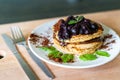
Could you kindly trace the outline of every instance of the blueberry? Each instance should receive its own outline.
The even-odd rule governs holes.
[[[85,25],[81,25],[82,29],[85,30],[86,28],[86,26]]]
[[[83,31],[82,27],[80,27],[79,32],[79,34],[84,34],[84,29]]]
[[[58,34],[59,39],[62,39],[63,38],[62,33],[60,30]]]
[[[62,25],[61,24],[60,31],[58,33],[59,39],[64,39],[62,40],[70,38],[70,36],[69,31],[68,31],[66,26]]]
[[[92,24],[91,25],[91,29],[96,29],[96,26]]]
[[[67,29],[70,31],[73,26],[74,25],[71,25],[67,26]]]
[[[71,28],[71,31],[72,35],[78,35],[79,33],[79,28],[77,24]]]
[[[85,34],[89,34],[90,32],[87,30],[84,31]]]
[[[63,28],[61,27],[66,27],[65,23],[61,23],[60,27]]]
[[[94,29],[98,29],[98,27],[96,23],[92,23],[94,24],[91,24],[91,28]]]
[[[83,34],[83,30],[80,29],[79,32],[79,34]]]
[[[90,20],[88,19],[84,19],[84,22],[90,23]]]
[[[66,22],[62,19],[61,18],[61,23],[65,23]]]
[[[68,32],[64,32],[63,34],[65,40],[66,39],[70,38],[70,36]]]
[[[72,35],[76,35],[77,33],[76,29],[72,29],[72,31],[71,29]]]
[[[70,20],[74,20],[75,19],[74,16],[70,16],[66,19],[66,23],[67,25]]]

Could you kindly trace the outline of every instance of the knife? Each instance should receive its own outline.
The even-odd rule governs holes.
[[[34,55],[27,45],[24,45],[25,48],[26,46],[27,51],[32,58],[42,70],[49,78],[51,80],[53,80],[55,77],[51,71],[49,69],[43,62],[43,61],[39,59],[39,58]],[[26,43],[26,42],[25,41],[25,43]]]
[[[15,45],[12,39],[7,35],[6,34],[2,34],[2,36],[4,40],[9,48],[14,54],[20,64],[28,77],[30,80],[38,80],[37,76],[36,76],[29,66],[24,60],[17,50]]]

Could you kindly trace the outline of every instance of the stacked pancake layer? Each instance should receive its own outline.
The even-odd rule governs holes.
[[[87,54],[91,54],[95,52],[103,43],[102,37],[101,37],[103,33],[103,30],[101,25],[97,23],[98,27],[99,27],[97,32],[96,32],[92,34],[86,34],[88,35],[81,34],[72,36],[70,39],[65,39],[64,41],[60,39],[59,40],[58,33],[60,29],[60,27],[61,21],[59,20],[53,27],[53,33],[54,31],[53,36],[53,38],[54,46],[59,50],[62,52],[66,53],[75,54],[80,54],[78,55]]]

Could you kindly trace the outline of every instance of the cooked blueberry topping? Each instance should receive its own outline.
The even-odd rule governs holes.
[[[66,20],[62,20],[61,24],[60,25],[60,29],[58,33],[58,35],[59,39],[63,39],[62,40],[66,39],[70,39],[73,35],[77,35],[82,34],[83,35],[92,34],[96,32],[97,32],[99,27],[98,27],[97,23],[90,21],[92,20],[87,19],[82,16],[78,16],[74,17],[75,16],[69,16]]]

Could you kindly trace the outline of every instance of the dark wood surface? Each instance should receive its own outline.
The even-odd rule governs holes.
[[[0,0],[0,24],[7,23],[23,21],[30,20],[40,19],[47,18],[64,16],[76,14],[86,13],[102,11],[117,9],[120,9],[120,0]]]

